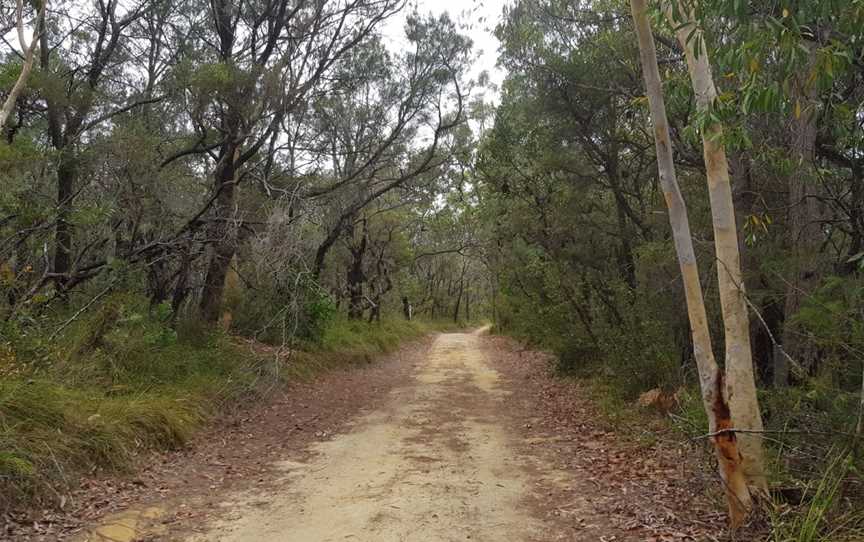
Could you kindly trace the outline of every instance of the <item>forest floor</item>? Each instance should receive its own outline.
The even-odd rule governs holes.
[[[404,541],[646,541],[721,540],[724,521],[718,505],[705,499],[705,482],[687,448],[658,443],[652,447],[615,434],[602,421],[576,381],[553,377],[546,355],[521,350],[514,341],[475,333],[444,333],[409,345],[367,367],[334,371],[309,382],[290,386],[264,405],[249,407],[218,423],[187,450],[158,456],[150,466],[127,480],[90,480],[64,513],[44,513],[5,532],[11,540],[64,540],[106,542],[144,540],[321,542],[350,540],[375,542]]]

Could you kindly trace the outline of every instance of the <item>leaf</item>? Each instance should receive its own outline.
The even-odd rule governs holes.
[[[795,119],[800,119],[801,115],[801,106],[800,101],[796,100],[794,111],[794,115]]]
[[[758,72],[759,68],[759,64],[757,59],[755,58],[751,58],[749,65],[749,69],[751,73],[755,73]]]

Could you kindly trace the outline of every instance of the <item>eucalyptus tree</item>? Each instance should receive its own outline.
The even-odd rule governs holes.
[[[724,76],[718,83],[720,96],[713,113],[731,129],[723,139],[739,149],[744,174],[739,191],[750,196],[741,223],[751,231],[746,238],[753,250],[782,254],[783,270],[762,272],[754,284],[768,284],[768,290],[779,292],[776,308],[765,315],[778,344],[772,371],[777,386],[788,385],[790,359],[798,364],[798,378],[817,369],[818,351],[816,338],[808,334],[796,314],[830,274],[856,272],[861,251],[861,129],[861,41],[864,16],[860,3],[837,0],[771,3],[747,3],[727,1],[702,4],[700,25],[718,38],[707,44]]]
[[[737,429],[748,431],[738,436],[743,462],[742,467],[749,483],[767,492],[767,476],[765,471],[762,432],[764,428],[758,402],[750,336],[749,315],[741,265],[739,241],[722,123],[711,116],[718,99],[704,33],[696,21],[693,6],[680,2],[667,2],[664,7],[667,18],[673,27],[685,55],[698,111],[702,114],[700,129],[711,210],[722,316],[724,325],[725,353],[725,386],[733,421]]]
[[[549,129],[560,142],[555,147],[566,147],[565,157],[578,154],[580,165],[559,160],[555,163],[555,153],[550,149],[550,165],[562,174],[610,195],[614,202],[614,223],[605,228],[617,230],[619,249],[617,260],[631,288],[635,286],[633,237],[652,239],[652,225],[646,217],[646,194],[652,187],[650,162],[646,155],[649,140],[632,125],[634,100],[638,96],[633,67],[605,61],[610,57],[629,61],[633,49],[631,43],[621,38],[623,34],[617,20],[621,18],[620,7],[613,2],[594,2],[590,10],[580,3],[553,1],[524,0],[513,5],[496,31],[503,44],[502,61],[512,72],[530,74],[527,78],[514,78],[506,84],[512,85],[510,92],[520,100],[533,98],[535,106],[550,112]]]
[[[316,252],[314,267],[316,276],[320,276],[325,267],[327,254],[336,242],[356,221],[359,213],[371,203],[393,192],[400,192],[403,199],[422,198],[441,173],[451,162],[461,140],[456,136],[457,128],[466,122],[465,100],[468,89],[463,77],[470,58],[471,41],[459,33],[454,22],[444,15],[438,17],[413,14],[408,19],[405,27],[407,44],[400,53],[389,53],[379,44],[371,44],[367,50],[358,50],[353,63],[345,63],[339,73],[348,83],[345,92],[326,96],[315,103],[315,120],[320,136],[318,145],[332,167],[321,175],[321,182],[304,193],[306,199],[328,203],[327,231]]]
[[[22,62],[20,71],[6,97],[0,110],[0,132],[4,129],[8,118],[15,107],[17,99],[26,85],[34,64],[39,40],[39,35],[42,30],[47,1],[44,1],[33,10],[35,14],[32,26],[30,39],[28,40],[25,34],[25,9],[23,0],[17,0],[14,12],[15,28],[21,52],[15,54],[20,54]]]
[[[17,268],[29,271],[17,274],[12,303],[31,299],[52,284],[53,293],[65,298],[72,289],[117,266],[117,262],[143,263],[153,272],[154,254],[164,251],[166,232],[176,225],[185,208],[165,202],[185,202],[189,185],[177,182],[177,170],[159,171],[158,148],[171,138],[175,107],[165,96],[179,55],[185,54],[191,7],[158,0],[145,2],[127,3],[108,2],[85,6],[72,2],[53,3],[40,34],[39,65],[29,89],[18,99],[18,123],[6,139],[11,152],[31,152],[29,174],[12,172],[9,195],[18,199],[11,203],[9,220],[3,222],[10,233],[0,248],[3,258],[11,258]]]
[[[659,175],[669,213],[669,218],[684,287],[693,341],[694,353],[698,366],[703,400],[726,494],[733,526],[739,526],[750,511],[752,504],[735,433],[725,432],[733,427],[732,414],[727,396],[723,373],[715,360],[706,311],[686,205],[677,181],[673,156],[673,151],[653,35],[648,19],[646,2],[642,0],[631,0],[631,7],[640,50],[641,60],[653,125]]]
[[[85,180],[81,178],[83,153],[89,140],[115,117],[156,98],[135,100],[135,80],[126,76],[129,63],[128,46],[131,39],[130,32],[133,25],[152,5],[151,0],[122,3],[117,0],[104,2],[83,6],[73,2],[54,3],[44,22],[44,29],[40,34],[40,56],[41,98],[44,102],[46,137],[56,154],[54,169],[56,177],[56,211],[54,221],[54,260],[42,277],[52,280],[60,294],[93,275],[85,260],[99,243],[89,243],[77,250],[75,246],[75,226],[71,219],[76,199],[85,187]]]
[[[226,273],[237,248],[237,224],[243,224],[244,216],[235,214],[238,188],[254,169],[269,161],[260,152],[279,136],[285,119],[305,107],[310,95],[335,62],[370,36],[378,24],[401,9],[401,0],[376,0],[344,1],[306,0],[295,2],[284,0],[239,3],[222,0],[208,4],[207,19],[194,29],[197,42],[194,63],[189,57],[187,123],[195,129],[186,146],[180,146],[164,158],[163,166],[182,159],[201,157],[212,178],[212,189],[192,222],[205,225],[206,241],[210,247],[203,284],[200,308],[205,319],[212,321],[218,319]]]

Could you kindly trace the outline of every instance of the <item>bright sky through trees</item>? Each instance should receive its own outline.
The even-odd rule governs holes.
[[[405,44],[404,25],[406,16],[416,8],[419,13],[424,14],[430,13],[438,14],[446,12],[459,24],[461,31],[470,37],[474,44],[474,54],[478,56],[470,71],[470,77],[475,80],[484,70],[488,73],[490,81],[494,85],[496,90],[486,90],[486,96],[496,101],[497,91],[505,76],[504,70],[496,66],[498,48],[500,44],[494,33],[495,27],[508,0],[416,0],[408,4],[399,14],[388,21],[383,30],[389,46],[395,49]]]

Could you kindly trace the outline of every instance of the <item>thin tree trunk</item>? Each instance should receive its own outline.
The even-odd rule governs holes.
[[[847,253],[848,257],[846,262],[841,269],[843,274],[850,274],[855,272],[859,269],[860,261],[856,258],[852,258],[860,253],[864,247],[864,171],[862,167],[864,163],[860,159],[853,162],[850,166],[852,176],[851,180],[849,209],[850,235],[851,239]]]
[[[57,171],[57,220],[55,228],[55,249],[53,265],[53,272],[58,276],[55,280],[61,293],[69,279],[68,275],[71,271],[71,258],[73,239],[72,227],[69,220],[77,175],[77,166],[70,152],[65,145],[60,150],[59,163]]]
[[[463,263],[459,281],[458,294],[454,311],[453,318],[454,323],[458,323],[461,303],[464,291],[464,285],[465,275],[467,267],[467,261],[463,261]],[[450,287],[448,287],[448,294],[450,294]]]
[[[492,321],[496,327],[500,325],[497,305],[498,289],[499,291],[498,284],[497,271],[490,277],[490,281],[492,293],[491,297],[492,313]]]
[[[860,397],[858,415],[857,423],[856,428],[856,450],[861,438],[864,433],[864,369],[862,369],[862,384],[860,393]]]
[[[730,409],[724,394],[724,378],[714,356],[686,206],[677,182],[667,119],[654,42],[647,16],[646,0],[631,0],[631,8],[639,41],[640,55],[654,129],[654,135],[660,181],[669,212],[669,218],[683,282],[704,407],[708,416],[710,433],[732,427]],[[739,526],[750,512],[752,502],[742,467],[736,433],[725,433],[712,438],[726,494],[731,524],[735,527]]]
[[[460,287],[457,298],[454,311],[453,318],[454,323],[458,323],[459,319],[460,308],[462,296],[462,288]]]
[[[187,242],[181,257],[181,262],[172,296],[172,322],[176,322],[178,314],[188,294],[188,286],[192,257],[190,253],[192,249]]]
[[[18,39],[24,55],[24,59],[21,71],[15,83],[0,110],[0,132],[4,128],[7,120],[15,106],[17,99],[26,87],[27,81],[32,70],[34,63],[39,41],[39,35],[42,29],[42,24],[47,2],[47,0],[43,0],[42,5],[39,7],[31,41],[28,47],[24,35],[24,0],[17,0],[16,10]]]
[[[739,434],[739,446],[743,459],[743,468],[749,484],[767,492],[767,480],[764,468],[763,438],[760,432],[764,429],[758,403],[750,340],[748,308],[746,304],[728,163],[723,142],[723,126],[719,123],[713,123],[702,130],[703,150],[712,216],[721,307],[725,334],[725,356],[726,391],[735,427],[756,432]],[[685,54],[698,109],[705,114],[713,108],[717,95],[703,34],[700,28],[695,24],[690,5],[677,0],[679,13],[684,17],[684,21],[675,21],[671,3],[665,3],[666,16],[673,26]],[[701,44],[701,50],[697,56],[695,43]]]
[[[349,319],[359,319],[363,317],[364,307],[363,285],[366,277],[363,268],[364,260],[368,242],[368,231],[366,221],[367,220],[363,219],[363,230],[361,239],[359,245],[353,247],[354,239],[354,228],[352,224],[349,229],[352,245],[350,249],[352,260],[348,268],[346,276],[349,299],[348,315]]]

